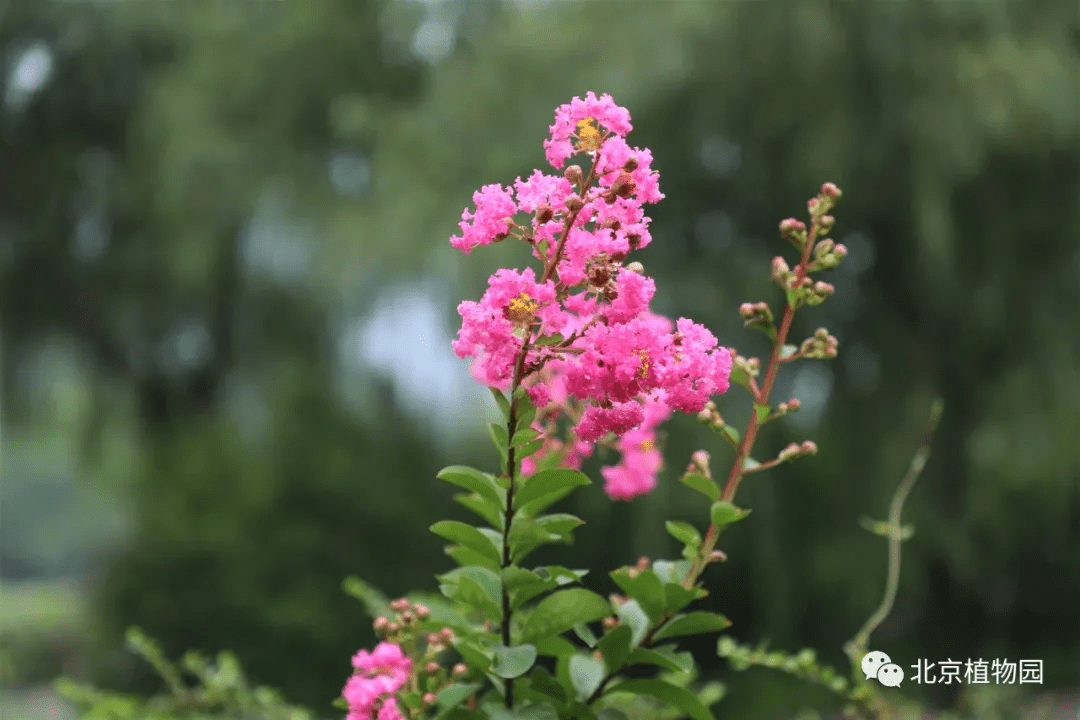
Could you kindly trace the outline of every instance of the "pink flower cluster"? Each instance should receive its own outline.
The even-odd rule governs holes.
[[[460,225],[463,234],[451,238],[451,245],[467,254],[474,248],[514,237],[527,242],[543,271],[501,269],[494,274],[480,302],[464,301],[457,308],[464,321],[452,349],[461,357],[473,357],[472,372],[480,382],[504,390],[524,384],[539,411],[536,427],[546,432],[547,443],[540,453],[561,452],[563,464],[577,467],[596,442],[614,434],[623,457],[621,465],[603,470],[609,496],[625,500],[651,490],[661,463],[655,444],[655,428],[675,410],[693,414],[700,411],[710,396],[727,390],[733,355],[706,329],[683,317],[674,323],[649,311],[657,287],[637,263],[624,264],[628,254],[651,243],[644,206],[662,199],[650,151],[628,146],[624,136],[631,130],[630,115],[607,95],[589,94],[557,109],[545,148],[548,161],[558,170],[576,152],[586,152],[593,162],[588,173],[573,164],[559,177],[536,171],[527,180],[517,179],[512,189],[490,184],[473,195],[476,212],[464,211]],[[561,412],[576,423],[566,443],[557,440],[549,421]],[[536,468],[529,458],[522,471],[531,472]],[[532,217],[520,224],[514,219],[521,213]]]
[[[346,720],[405,720],[394,695],[406,682],[412,671],[412,661],[403,652],[399,645],[383,641],[371,652],[360,650],[351,661],[356,671],[349,679],[342,694],[350,706]]]

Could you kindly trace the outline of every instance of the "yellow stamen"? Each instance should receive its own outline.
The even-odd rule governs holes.
[[[527,293],[523,292],[511,301],[507,309],[507,314],[510,320],[516,323],[523,324],[527,324],[531,322],[539,306],[537,302],[530,297]]]
[[[577,135],[579,149],[588,152],[592,152],[598,150],[601,144],[601,134],[593,118],[586,118],[577,123],[578,130]]]
[[[655,447],[655,443],[650,439],[645,439],[641,444],[641,449],[646,452],[651,452]]]
[[[633,354],[639,357],[641,364],[637,373],[637,378],[645,378],[648,372],[650,363],[650,356],[647,349],[636,349]]]

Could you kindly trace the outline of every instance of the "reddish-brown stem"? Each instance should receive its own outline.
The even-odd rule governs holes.
[[[754,405],[768,405],[770,395],[774,387],[781,362],[781,354],[791,328],[796,308],[788,301],[773,347],[760,391],[754,393]],[[751,413],[747,428],[743,436],[721,497],[721,501],[732,502],[746,471],[744,466],[752,451],[760,425],[757,411]],[[692,588],[703,571],[718,539],[719,532],[715,524],[710,523],[697,556],[684,581],[684,587]],[[809,271],[809,260],[819,228],[818,219],[814,216],[799,264],[796,268],[794,287],[798,287]]]

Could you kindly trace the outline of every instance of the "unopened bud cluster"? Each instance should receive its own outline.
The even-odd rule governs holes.
[[[801,443],[791,443],[780,452],[777,457],[779,462],[784,462],[805,456],[815,455],[818,450],[816,443],[808,440]]]
[[[744,372],[750,377],[755,378],[759,376],[761,368],[761,361],[757,358],[746,358],[740,355],[736,355],[733,362],[733,367]]]
[[[813,270],[827,270],[836,268],[840,262],[849,253],[845,245],[835,243],[831,238],[825,238],[816,244],[813,251],[814,261],[810,269]]]
[[[630,567],[628,570],[628,575],[632,578],[636,578],[640,573],[650,569],[651,562],[649,558],[642,556],[634,567]]]
[[[805,340],[800,347],[799,352],[802,357],[814,359],[832,359],[838,356],[838,340],[833,336],[824,328],[818,328],[813,336]]]
[[[686,474],[697,474],[711,479],[710,461],[711,457],[707,451],[703,450],[698,450],[693,453],[691,457],[691,462],[687,468]]]
[[[697,419],[704,424],[709,426],[713,429],[721,429],[725,424],[724,418],[718,412],[716,404],[712,401],[708,401],[703,409],[696,415]],[[706,458],[708,457],[706,452]]]
[[[773,329],[774,316],[768,304],[764,302],[759,302],[755,303],[743,303],[739,309],[740,316],[745,320],[744,327],[758,327],[767,330]]]
[[[430,609],[422,604],[414,604],[406,598],[401,598],[390,602],[389,607],[392,614],[388,616],[380,616],[373,621],[373,628],[378,636],[383,640],[396,643],[401,640],[402,635],[407,634],[421,621],[427,620],[430,616]]]

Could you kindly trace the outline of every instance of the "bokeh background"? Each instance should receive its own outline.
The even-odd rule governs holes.
[[[794,364],[782,376],[775,398],[799,397],[804,410],[763,433],[759,455],[809,437],[820,455],[748,480],[739,498],[755,515],[724,536],[730,562],[707,575],[712,606],[734,619],[733,636],[787,650],[816,646],[824,660],[845,668],[841,647],[876,606],[884,586],[885,542],[858,526],[860,517],[880,518],[922,435],[933,396],[942,396],[946,411],[930,459],[904,513],[917,532],[905,546],[897,607],[870,643],[899,661],[1042,658],[1042,686],[903,685],[911,700],[978,719],[1075,717],[1080,676],[1080,11],[1075,0],[834,2],[393,0],[9,2],[0,6],[0,268],[2,427],[0,662],[5,719],[70,717],[45,688],[60,673],[142,693],[161,684],[121,646],[124,628],[137,623],[175,656],[186,649],[233,649],[251,676],[329,718],[355,650],[372,642],[369,618],[340,585],[352,573],[391,595],[435,587],[432,575],[451,566],[428,525],[460,510],[433,476],[445,464],[494,462],[483,426],[494,410],[450,348],[459,300],[478,297],[495,267],[525,263],[523,247],[497,246],[462,257],[447,241],[476,187],[509,182],[544,165],[542,144],[555,107],[588,90],[610,93],[633,114],[631,144],[652,149],[666,199],[652,209],[654,243],[638,257],[658,283],[657,311],[699,320],[746,356],[764,351],[763,339],[740,327],[739,302],[779,297],[768,279],[770,257],[786,250],[775,229],[828,179],[844,189],[834,237],[849,247],[831,302],[800,314],[797,338],[823,324],[841,340],[839,360]],[[598,569],[677,554],[663,519],[703,520],[692,493],[674,481],[695,448],[710,448],[719,474],[731,455],[689,417],[667,426],[667,465],[655,494],[615,505],[594,484],[570,506],[588,520],[569,555]],[[733,675],[710,639],[696,647],[708,677],[731,681],[717,717],[807,718],[836,711],[829,696],[766,670]],[[745,422],[748,400],[734,390],[719,403],[729,421]]]

